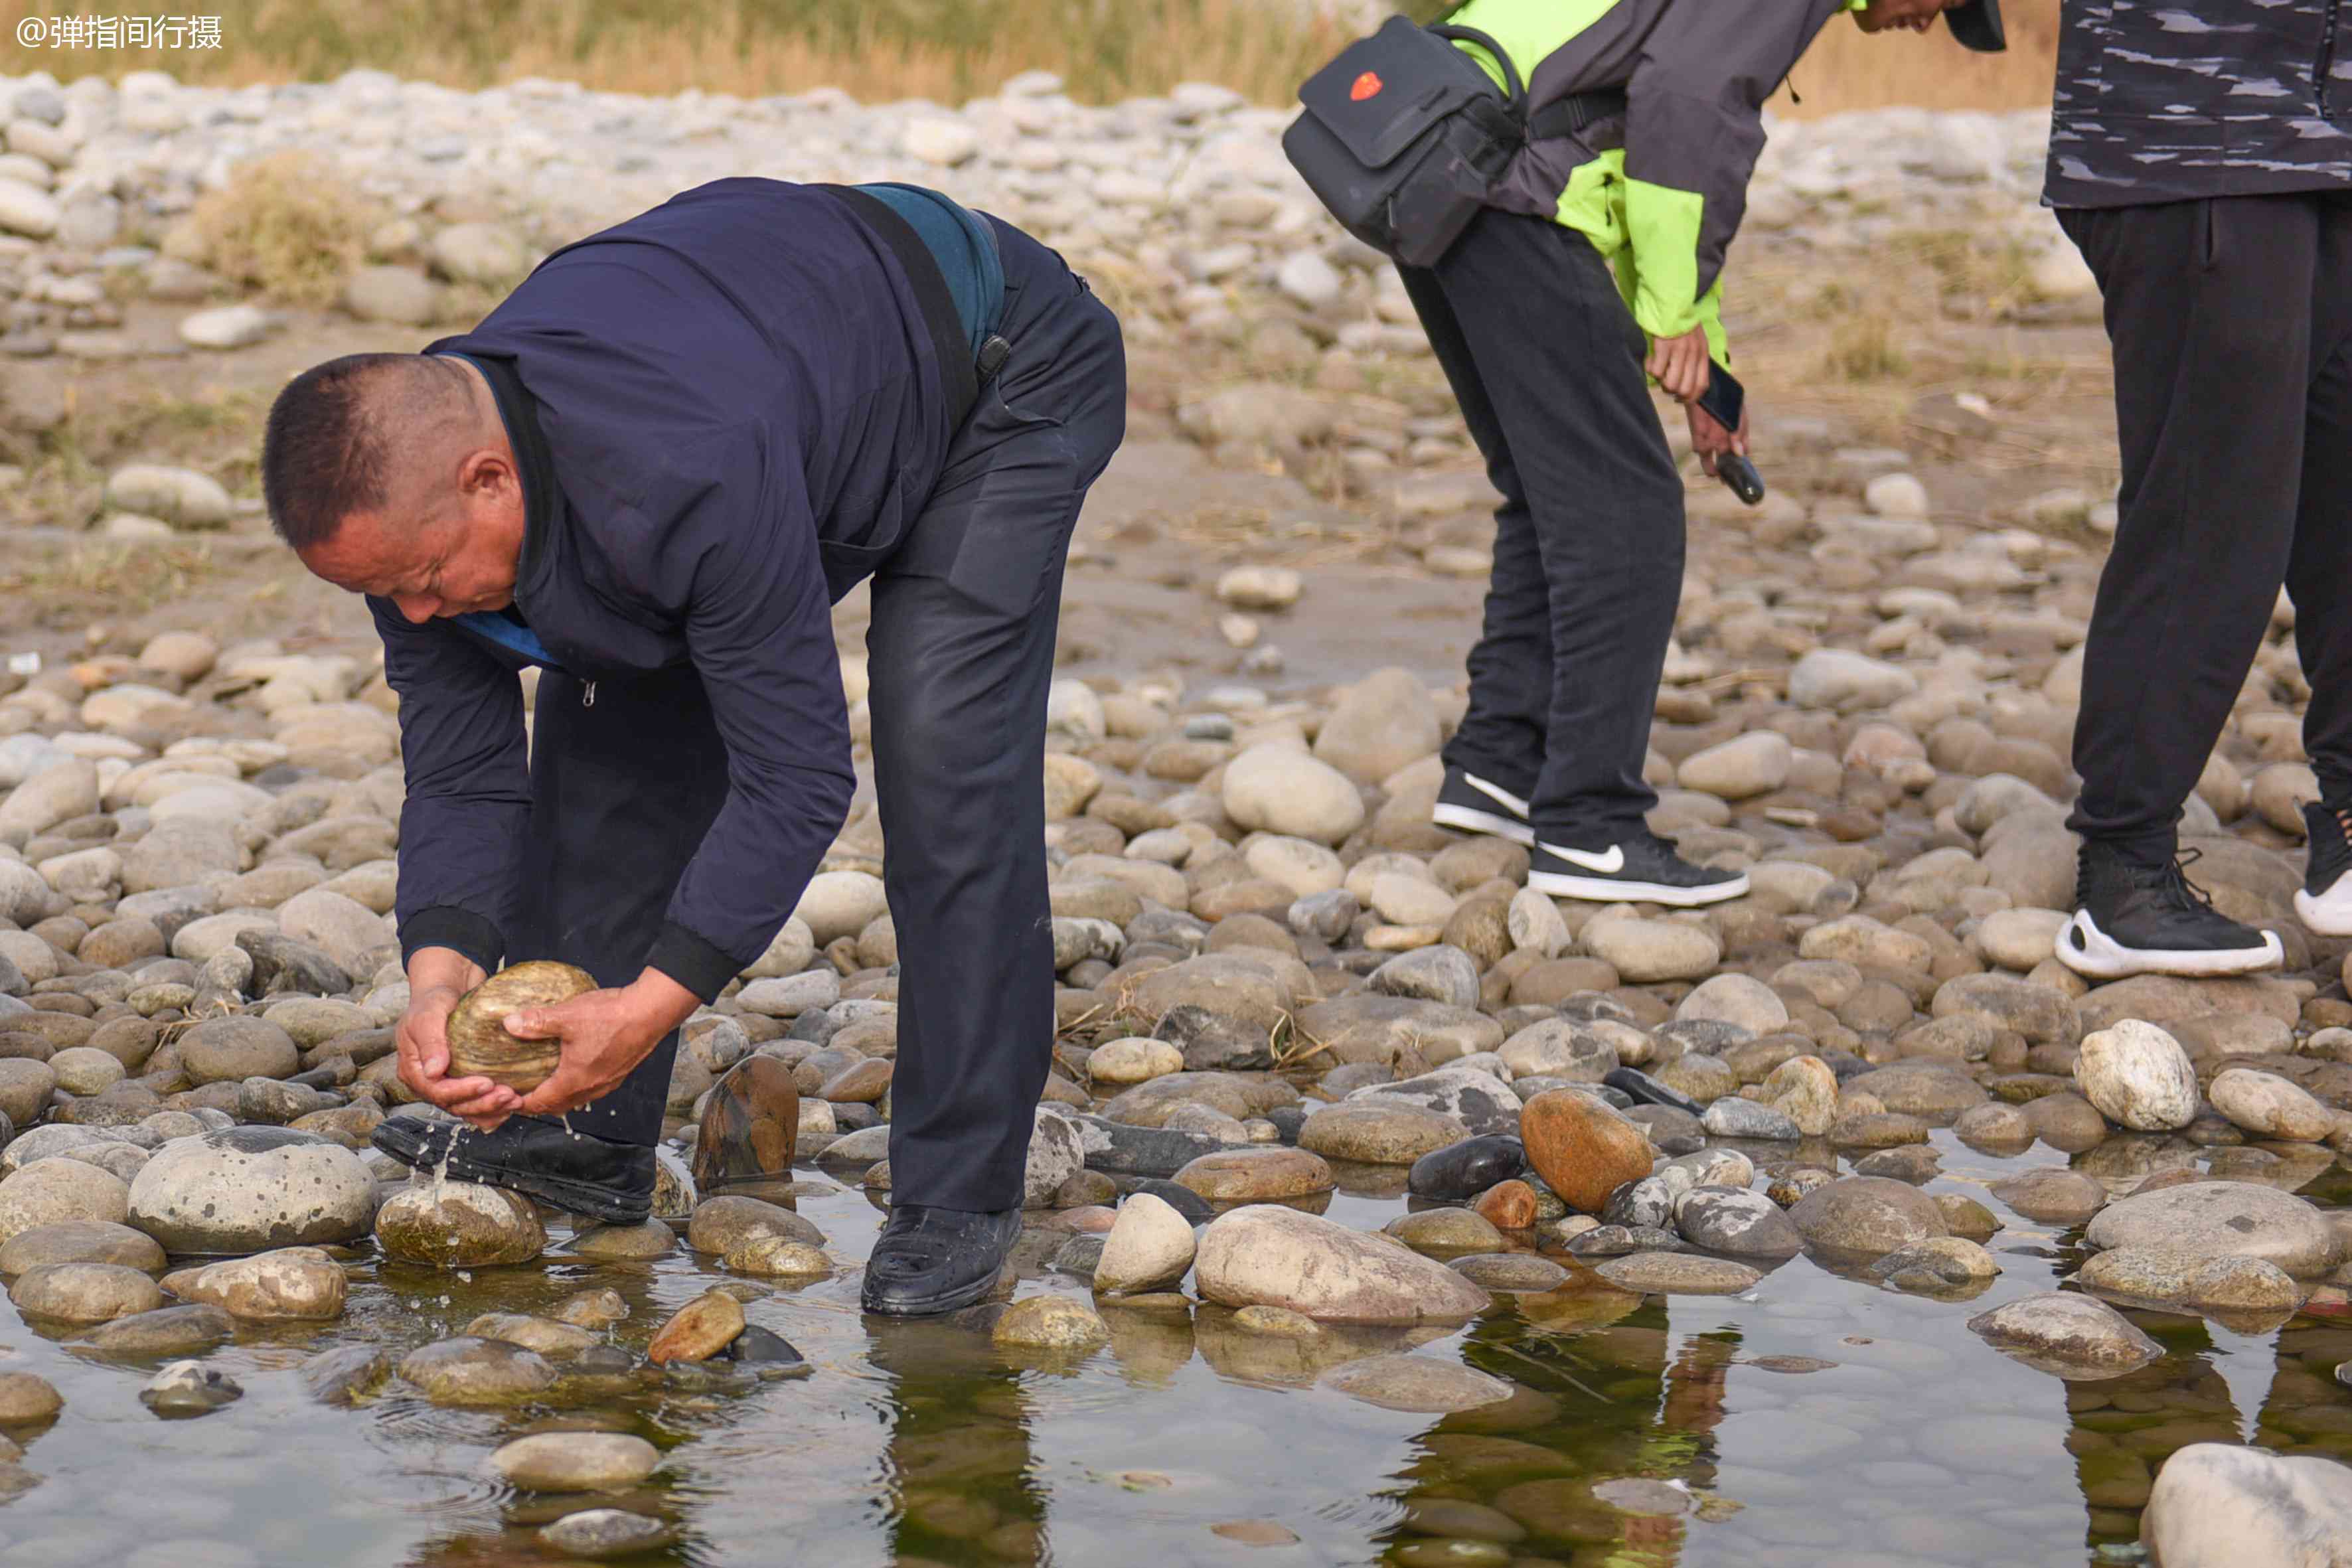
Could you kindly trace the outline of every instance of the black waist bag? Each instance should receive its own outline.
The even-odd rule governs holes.
[[[1284,153],[1324,205],[1356,237],[1409,265],[1433,266],[1470,222],[1525,139],[1526,94],[1516,69],[1496,40],[1475,29],[1452,25],[1420,27],[1402,16],[1390,17],[1374,35],[1352,44],[1298,89],[1305,110],[1284,133]],[[1498,62],[1508,85],[1503,92],[1475,61],[1448,40],[1457,37],[1480,45]]]

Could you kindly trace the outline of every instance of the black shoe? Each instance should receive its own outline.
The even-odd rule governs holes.
[[[1533,847],[1537,839],[1528,817],[1529,806],[1528,800],[1487,780],[1458,768],[1447,767],[1432,816],[1433,824],[1462,831],[1496,836]]]
[[[2069,968],[2089,978],[2110,980],[2143,973],[2201,976],[2233,975],[2281,967],[2284,956],[2279,938],[2227,918],[2212,907],[2209,897],[2187,879],[2181,868],[2200,852],[2150,861],[2133,858],[2106,843],[2085,842],[2078,860],[2077,912],[2055,940],[2054,955]]]
[[[895,1205],[871,1254],[863,1278],[862,1299],[866,1311],[890,1316],[924,1316],[951,1311],[980,1300],[994,1288],[1006,1258],[1022,1230],[1019,1209],[982,1213],[910,1205]]]
[[[1706,905],[1743,896],[1750,889],[1747,874],[1694,865],[1676,855],[1673,843],[1640,827],[1626,832],[1615,842],[1587,849],[1548,842],[1537,843],[1528,880],[1528,888],[1549,896],[1605,902],[1647,902],[1681,908]]]
[[[2319,934],[2340,937],[2352,935],[2352,806],[2313,803],[2303,808],[2307,827],[2308,853],[2305,884],[2294,900],[2296,914],[2307,929]]]
[[[450,1179],[505,1188],[573,1214],[588,1215],[608,1225],[635,1225],[650,1216],[656,1168],[654,1149],[567,1131],[558,1121],[518,1114],[488,1134],[463,1123],[395,1115],[380,1123],[370,1136],[373,1146],[415,1170],[430,1173],[444,1169]]]

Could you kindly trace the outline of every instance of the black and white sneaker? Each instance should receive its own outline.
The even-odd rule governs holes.
[[[2307,827],[2308,853],[2305,883],[2293,901],[2299,919],[2311,931],[2326,936],[2352,936],[2352,806],[2312,803],[2303,808]]]
[[[1549,896],[1604,902],[1647,902],[1681,908],[1697,907],[1744,896],[1750,889],[1748,875],[1695,865],[1676,854],[1673,843],[1642,829],[1596,850],[1540,842],[1536,845],[1527,886]]]
[[[2197,976],[2235,975],[2281,967],[2284,957],[2278,937],[2231,920],[2214,909],[2206,894],[2188,880],[2181,868],[2200,852],[2151,863],[2129,858],[2107,844],[2086,842],[2078,859],[2077,913],[2057,934],[2054,955],[2070,969],[2091,979],[2111,980],[2144,973]]]
[[[1462,831],[1496,836],[1532,847],[1536,845],[1528,800],[1491,782],[1459,768],[1448,767],[1431,817],[1434,825]]]

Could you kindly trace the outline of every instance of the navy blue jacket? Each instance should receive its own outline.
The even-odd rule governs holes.
[[[950,435],[950,411],[920,305],[897,257],[838,197],[814,187],[737,178],[708,184],[552,255],[474,331],[430,345],[512,373],[535,404],[537,432],[516,433],[530,510],[514,603],[554,664],[583,679],[618,679],[691,663],[703,679],[730,760],[730,793],[676,890],[646,961],[709,1000],[759,955],[786,919],[844,818],[853,789],[846,718],[829,606],[895,547],[935,484]],[[449,619],[412,626],[389,602],[371,599],[400,710],[406,781],[397,910],[404,952],[443,944],[494,969],[503,953],[530,804],[518,651]]]

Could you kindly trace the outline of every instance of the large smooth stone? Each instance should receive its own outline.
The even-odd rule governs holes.
[[[548,961],[530,961],[506,968],[464,995],[447,1018],[450,1078],[482,1077],[524,1094],[539,1087],[558,1065],[559,1042],[550,1039],[522,1039],[508,1030],[505,1019],[514,1012],[558,1004],[597,988],[593,977],[576,966]]]
[[[2163,1244],[2210,1257],[2233,1256],[2263,1258],[2299,1279],[2326,1273],[2342,1260],[2344,1241],[2326,1214],[2304,1200],[2272,1187],[2246,1182],[2205,1180],[2132,1195],[2110,1204],[2092,1219],[2085,1234],[2089,1245],[2098,1249]]]
[[[1336,1183],[1331,1168],[1322,1157],[1302,1149],[1238,1149],[1204,1154],[1186,1163],[1173,1174],[1172,1181],[1213,1204],[1232,1205],[1287,1202],[1331,1191]]]
[[[465,1333],[470,1337],[499,1340],[523,1346],[549,1359],[559,1360],[576,1356],[599,1342],[596,1336],[583,1327],[522,1313],[494,1312],[483,1314],[466,1325]]]
[[[2042,1223],[2074,1225],[2088,1220],[2108,1203],[2109,1194],[2104,1184],[2073,1170],[2047,1168],[2028,1171],[1991,1185],[1991,1194],[2021,1217]]]
[[[190,1304],[158,1308],[119,1318],[94,1329],[78,1342],[97,1353],[131,1358],[198,1354],[227,1342],[234,1332],[235,1320],[225,1310],[210,1304]]]
[[[508,1484],[525,1491],[566,1492],[614,1489],[634,1485],[652,1473],[660,1462],[660,1451],[645,1439],[629,1434],[583,1431],[539,1433],[514,1439],[494,1451],[488,1463]]]
[[[2208,1097],[2216,1110],[2231,1123],[2259,1138],[2294,1142],[2319,1142],[2330,1136],[2336,1129],[2337,1115],[2303,1089],[2277,1075],[2244,1068],[2231,1068],[2219,1073],[2208,1086]]]
[[[1201,1236],[1195,1264],[1196,1285],[1206,1299],[1229,1306],[1266,1305],[1286,1308],[1322,1321],[1397,1325],[1461,1321],[1486,1309],[1491,1298],[1457,1273],[1381,1237],[1280,1205],[1254,1205],[1230,1212],[1211,1223]]]
[[[100,1262],[119,1264],[148,1271],[161,1269],[167,1262],[163,1249],[152,1237],[126,1225],[93,1220],[72,1220],[35,1226],[20,1232],[0,1247],[0,1275],[16,1276],[44,1265],[69,1262]]]
[[[178,1042],[182,1064],[189,1079],[198,1085],[218,1082],[241,1082],[249,1078],[287,1079],[300,1069],[299,1051],[290,1036],[277,1025],[257,1017],[234,1016],[205,1020],[189,1030]]]
[[[363,1162],[351,1150],[316,1135],[286,1128],[242,1126],[165,1142],[131,1180],[128,1220],[176,1254],[241,1254],[284,1247],[341,1243],[366,1234],[374,1216],[373,1180]]]
[[[1889,1178],[1856,1176],[1833,1182],[1805,1195],[1788,1210],[1788,1217],[1809,1244],[1834,1254],[1877,1257],[1910,1243],[1948,1234],[1948,1226],[1936,1201],[1908,1184]]]
[[[1651,1145],[1640,1128],[1599,1099],[1572,1089],[1555,1089],[1539,1094],[1524,1105],[1519,1131],[1530,1163],[1550,1189],[1574,1209],[1598,1215],[1616,1188],[1649,1174],[1653,1159]]]
[[[1728,1259],[1709,1258],[1693,1254],[1651,1252],[1612,1258],[1596,1266],[1598,1275],[1621,1289],[1643,1293],[1720,1295],[1737,1294],[1756,1285],[1762,1277],[1758,1269]]]
[[[1969,1320],[1968,1328],[1990,1343],[2034,1367],[2071,1380],[2114,1377],[2136,1370],[2162,1356],[2162,1347],[2106,1303],[2083,1294],[2052,1291],[2021,1298]]]
[[[218,1306],[237,1319],[257,1321],[329,1320],[341,1315],[347,1289],[346,1273],[330,1256],[316,1247],[295,1247],[223,1261],[166,1277],[170,1289],[184,1300]]]
[[[822,1247],[826,1239],[821,1228],[794,1211],[771,1202],[744,1195],[723,1195],[704,1200],[696,1207],[687,1233],[688,1245],[695,1252],[724,1256],[757,1237],[768,1234],[811,1247]]]
[[[496,1405],[520,1402],[554,1385],[558,1375],[555,1367],[535,1352],[507,1342],[457,1336],[422,1346],[404,1358],[397,1367],[401,1377],[419,1389],[433,1404],[446,1405]]]
[[[1786,1213],[1761,1193],[1716,1186],[1697,1186],[1675,1200],[1675,1226],[1696,1247],[1737,1257],[1790,1258],[1802,1249],[1803,1237]]]
[[[1299,1148],[1326,1158],[1357,1163],[1409,1166],[1426,1154],[1464,1140],[1469,1133],[1461,1120],[1413,1105],[1349,1100],[1319,1110],[1307,1119],[1298,1136]]]
[[[118,1264],[92,1262],[71,1262],[39,1266],[17,1277],[9,1289],[9,1300],[25,1316],[77,1323],[103,1322],[162,1307],[164,1298],[152,1278],[141,1270]]]
[[[648,1360],[658,1365],[677,1362],[699,1363],[718,1353],[742,1333],[747,1324],[740,1301],[723,1290],[710,1290],[688,1302],[658,1329],[647,1350]]]
[[[0,1182],[0,1245],[34,1227],[63,1221],[91,1220],[122,1223],[128,1216],[129,1187],[121,1178],[93,1163],[73,1158],[55,1158],[26,1164]]]
[[[2232,1443],[2202,1442],[2174,1450],[2158,1471],[2141,1518],[2142,1540],[2164,1568],[2333,1568],[2352,1560],[2352,1468],[2317,1456],[2282,1457]]]
[[[2153,1024],[2127,1018],[2084,1037],[2073,1070],[2083,1094],[2109,1120],[2135,1131],[2163,1131],[2185,1128],[2197,1113],[2200,1101],[2195,1073],[2186,1051],[2169,1033]]]
[[[1026,1298],[1011,1305],[996,1321],[991,1331],[992,1342],[1003,1348],[1076,1354],[1087,1352],[1108,1342],[1110,1331],[1100,1316],[1083,1303],[1064,1296],[1042,1295]]]
[[[375,1219],[375,1236],[388,1259],[444,1268],[463,1268],[528,1262],[543,1252],[547,1236],[532,1203],[506,1190],[472,1183],[418,1181],[402,1189],[383,1204]]]
[[[709,1193],[732,1183],[772,1179],[788,1175],[795,1154],[800,1116],[800,1098],[791,1068],[772,1057],[752,1055],[737,1063],[717,1083],[705,1100],[691,1164],[697,1186]]]
[[[1120,1203],[1097,1263],[1092,1282],[1098,1292],[1116,1294],[1147,1290],[1179,1280],[1192,1264],[1196,1244],[1192,1225],[1166,1201],[1150,1193],[1136,1193]]]
[[[1506,1402],[1518,1392],[1511,1383],[1458,1363],[1431,1356],[1396,1353],[1371,1356],[1342,1364],[1323,1374],[1322,1384],[1366,1404],[1391,1410],[1431,1415],[1453,1414]]]

